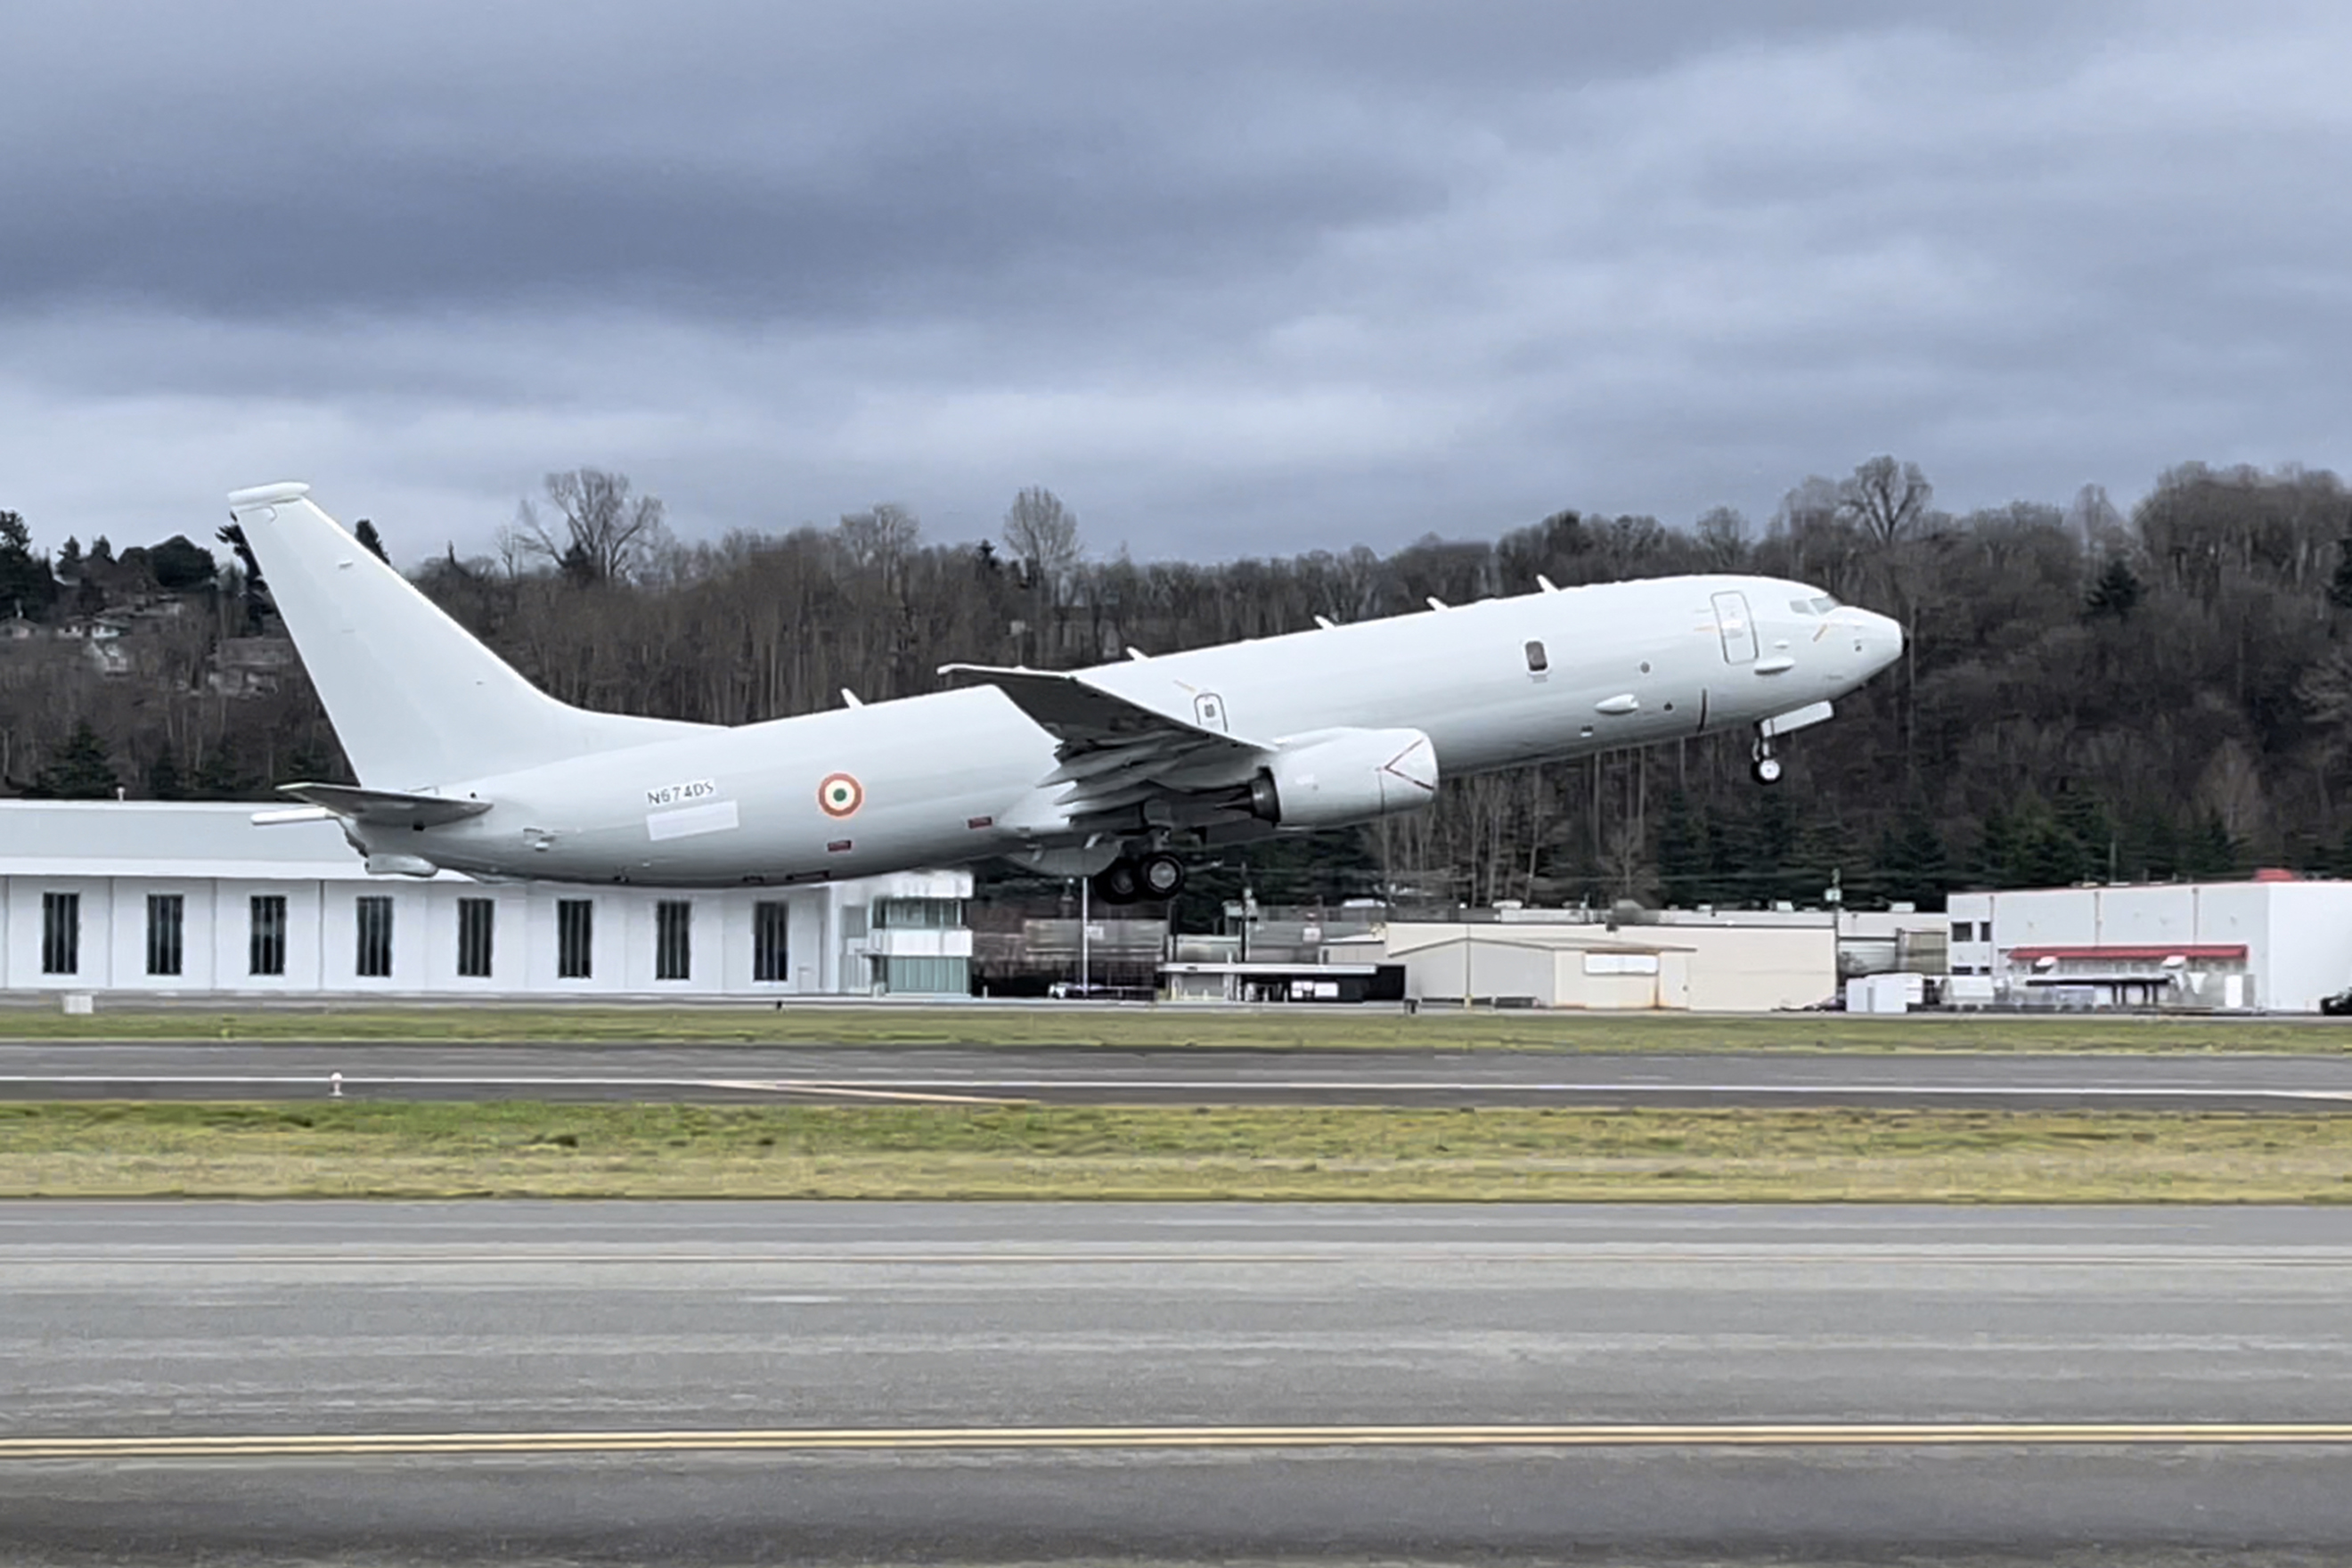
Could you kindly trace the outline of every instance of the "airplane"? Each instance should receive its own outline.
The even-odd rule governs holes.
[[[1779,780],[1780,739],[1832,717],[1834,702],[1895,661],[1904,647],[1899,624],[1800,583],[1753,575],[1690,575],[1537,592],[1346,625],[1318,616],[1315,629],[1066,671],[951,663],[942,690],[732,727],[595,711],[567,706],[536,689],[310,500],[305,484],[281,483],[233,491],[228,501],[355,773],[357,784],[307,781],[280,786],[303,805],[257,814],[257,822],[335,817],[372,873],[687,887],[800,884],[1001,858],[1051,874],[1084,878],[1109,903],[1173,898],[1195,853],[1273,834],[1351,826],[1429,805],[1441,779],[1706,734],[1748,731],[1757,780]]]

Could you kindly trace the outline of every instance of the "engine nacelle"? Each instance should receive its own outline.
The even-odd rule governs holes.
[[[1286,827],[1319,827],[1342,826],[1415,809],[1433,801],[1440,776],[1430,737],[1417,729],[1337,731],[1283,748],[1251,784],[1250,805],[1253,816]]]

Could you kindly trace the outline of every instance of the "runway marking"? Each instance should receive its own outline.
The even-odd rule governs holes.
[[[1150,1426],[840,1428],[671,1431],[213,1435],[173,1436],[19,1437],[0,1439],[0,1461],[210,1459],[631,1453],[1100,1449],[1744,1447],[1748,1448],[2352,1445],[2352,1423],[2093,1423]]]
[[[521,1077],[478,1075],[344,1076],[340,1082],[346,1094],[423,1089],[676,1090],[830,1097],[944,1103],[1021,1104],[1043,1093],[1213,1095],[1249,1100],[1275,1095],[1520,1096],[1567,1098],[1581,1095],[1654,1100],[1704,1096],[1803,1100],[2056,1100],[2272,1101],[2318,1105],[2352,1103],[2352,1089],[2054,1083],[1991,1085],[1859,1083],[1664,1082],[1654,1079],[1520,1082],[1508,1080],[1081,1079],[1071,1078],[772,1079],[609,1076]],[[34,1087],[308,1088],[325,1094],[331,1081],[327,1074],[157,1074],[125,1071],[108,1073],[0,1073],[0,1086]]]
[[[986,1086],[919,1084],[899,1088],[886,1080],[834,1083],[817,1080],[688,1079],[627,1077],[570,1077],[411,1076],[374,1078],[358,1076],[212,1074],[166,1075],[121,1073],[0,1074],[0,1085],[187,1087],[301,1087],[325,1093],[338,1087],[345,1098],[358,1091],[428,1088],[534,1089],[570,1089],[688,1090],[851,1098],[930,1103],[1013,1105],[1027,1103],[1024,1099],[971,1093],[941,1092],[942,1089]]]

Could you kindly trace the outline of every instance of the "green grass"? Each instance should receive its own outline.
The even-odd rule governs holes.
[[[2352,1049],[2352,1020],[1934,1016],[1858,1017],[1816,1014],[1744,1016],[1531,1013],[1398,1013],[1297,1007],[1250,1011],[1172,1005],[1129,1009],[982,1006],[545,1006],[448,1005],[291,1008],[228,1013],[173,1009],[118,1010],[104,1004],[99,1015],[77,1018],[28,1007],[0,1012],[0,1039],[502,1042],[1028,1046],[1280,1049],[1418,1048],[1592,1052],[1894,1051],[2276,1053],[2339,1055]]]
[[[1494,1110],[572,1106],[510,1103],[236,1105],[79,1103],[0,1106],[0,1196],[439,1197],[444,1196],[949,1198],[2332,1203],[2352,1201],[2352,1117],[1811,1110]]]

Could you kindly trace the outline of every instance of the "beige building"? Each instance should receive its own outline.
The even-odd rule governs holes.
[[[1385,962],[1403,965],[1407,1000],[1432,1005],[1510,1005],[1563,1009],[1758,1012],[1811,1006],[1832,997],[1837,985],[1838,934],[1833,921],[1748,925],[1719,917],[1702,921],[1612,926],[1600,923],[1546,922],[1521,915],[1509,921],[1391,924],[1370,935],[1328,945],[1325,957],[1334,963]]]

